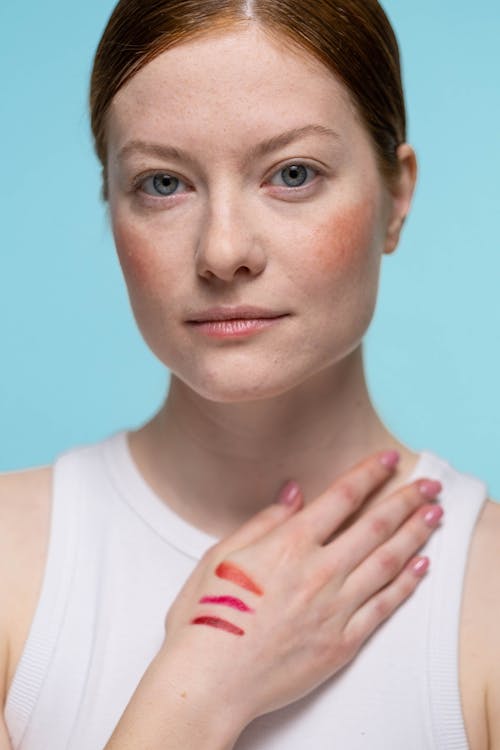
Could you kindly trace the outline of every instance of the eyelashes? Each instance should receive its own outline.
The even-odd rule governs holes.
[[[140,175],[132,181],[132,192],[141,194],[154,201],[159,201],[175,197],[193,190],[187,182],[173,173],[157,171],[144,175]],[[319,168],[309,163],[297,160],[281,167],[266,179],[272,187],[280,189],[286,194],[300,194],[300,190],[305,190],[315,183],[317,178],[323,174]],[[282,183],[278,182],[280,178]]]

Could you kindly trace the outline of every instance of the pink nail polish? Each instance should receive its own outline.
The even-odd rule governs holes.
[[[439,481],[423,479],[418,481],[418,488],[423,496],[429,499],[433,499],[440,493],[442,489],[442,485]]]
[[[418,557],[409,562],[408,568],[414,572],[418,576],[423,576],[428,569],[430,564],[430,559],[427,557]]]
[[[294,505],[298,496],[300,492],[300,488],[298,484],[293,481],[288,481],[285,485],[281,490],[278,498],[278,502],[285,505],[290,506]]]
[[[442,507],[436,505],[436,506],[427,511],[424,516],[424,520],[427,525],[432,528],[437,526],[444,513]]]
[[[380,463],[384,466],[389,469],[394,469],[400,461],[400,454],[394,450],[390,450],[392,451],[387,451],[380,456]]]

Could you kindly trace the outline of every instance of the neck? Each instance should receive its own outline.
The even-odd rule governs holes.
[[[340,363],[318,374],[298,387],[275,398],[242,403],[218,403],[202,398],[173,375],[166,403],[152,421],[131,436],[130,447],[139,468],[153,488],[177,512],[187,520],[217,537],[225,536],[260,509],[274,501],[282,485],[292,478],[300,484],[306,503],[318,496],[333,480],[350,466],[376,450],[396,448],[404,455],[401,469],[410,469],[414,456],[386,430],[371,402],[365,380],[361,346]]]

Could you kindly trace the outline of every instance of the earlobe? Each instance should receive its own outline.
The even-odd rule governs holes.
[[[410,209],[417,178],[417,163],[415,151],[409,144],[405,143],[398,147],[397,154],[400,165],[400,174],[390,189],[391,201],[391,215],[388,223],[384,253],[389,254],[395,250],[399,242],[401,232]]]

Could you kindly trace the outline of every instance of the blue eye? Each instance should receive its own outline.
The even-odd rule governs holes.
[[[289,165],[281,169],[277,174],[282,180],[285,186],[291,188],[302,187],[306,182],[308,178],[308,173],[314,173],[315,170],[302,164],[298,163]]]
[[[174,194],[182,181],[178,178],[167,173],[156,173],[158,174],[151,175],[142,181],[141,185],[143,189],[148,195],[167,197]],[[147,186],[151,187],[148,191]]]

